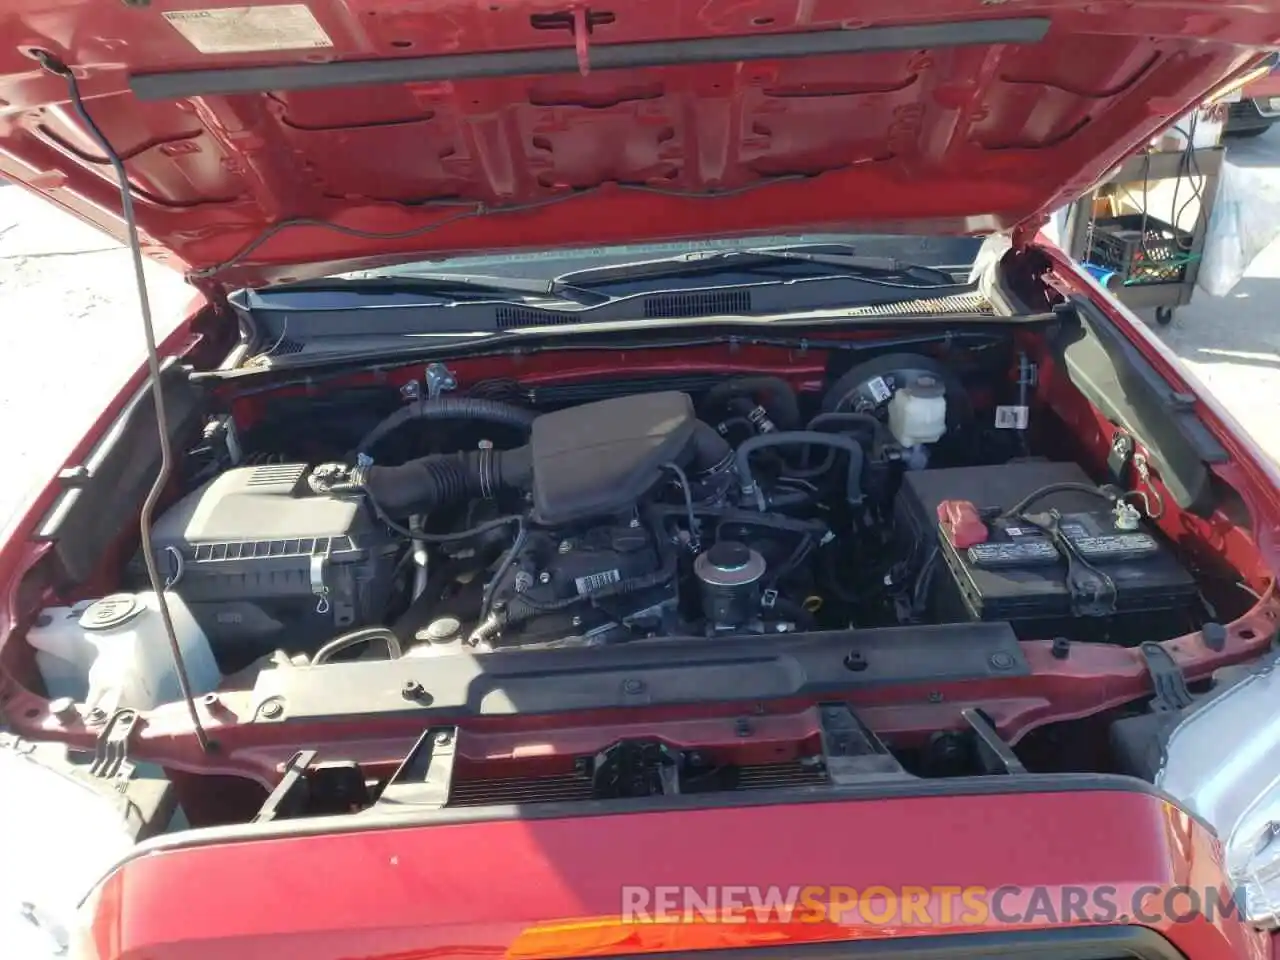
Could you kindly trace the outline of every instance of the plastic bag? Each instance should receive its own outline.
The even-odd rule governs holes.
[[[1243,277],[1253,260],[1280,235],[1280,185],[1276,185],[1273,170],[1239,165],[1228,162],[1223,165],[1196,286],[1213,296],[1226,296]]]

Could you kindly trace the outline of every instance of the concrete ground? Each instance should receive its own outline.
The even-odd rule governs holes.
[[[143,358],[142,337],[131,263],[127,251],[17,186],[0,187],[0,438],[4,440],[5,469],[0,470],[0,529],[58,467],[69,445],[88,428],[103,403]],[[1240,283],[1226,297],[1212,297],[1198,290],[1191,304],[1179,310],[1171,327],[1153,327],[1271,454],[1280,460],[1280,301],[1280,244],[1278,240],[1257,257]],[[1228,161],[1249,166],[1263,190],[1280,192],[1280,130],[1254,140],[1231,142]],[[161,337],[186,306],[190,294],[178,276],[165,267],[147,265],[153,311]]]
[[[145,357],[132,262],[128,251],[95,230],[16,185],[0,187],[0,437],[3,441],[5,468],[0,471],[0,531],[60,466],[70,446],[91,425],[101,407]],[[170,330],[192,296],[189,289],[173,270],[149,262],[147,273],[156,327]]]
[[[1251,263],[1243,278],[1225,297],[1213,297],[1198,289],[1190,305],[1179,309],[1170,327],[1152,327],[1277,462],[1280,457],[1280,239],[1267,246]],[[1259,138],[1228,141],[1228,163],[1247,168],[1251,184],[1271,199],[1280,198],[1280,128],[1274,128]]]

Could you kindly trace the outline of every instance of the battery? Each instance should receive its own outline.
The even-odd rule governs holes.
[[[1023,514],[1042,523],[1030,523],[1020,517],[1000,518],[996,516],[1047,485],[1067,482],[1095,486],[1077,464],[1026,459],[1001,465],[906,472],[895,508],[901,546],[911,550],[919,570],[933,557],[928,596],[930,618],[945,621],[1009,621],[1019,625],[1079,634],[1079,618],[1167,612],[1181,616],[1199,600],[1195,580],[1154,532],[1141,524],[1137,530],[1119,530],[1105,499],[1078,491],[1052,493],[1030,505]],[[986,519],[986,540],[957,549],[939,528],[937,508],[943,501],[970,501]],[[1066,548],[1050,532],[1067,541],[1079,561],[1069,570]],[[1068,573],[1074,573],[1076,588],[1069,586]],[[1076,624],[1076,630],[1063,627],[1066,619]],[[1045,530],[1051,511],[1057,512]]]

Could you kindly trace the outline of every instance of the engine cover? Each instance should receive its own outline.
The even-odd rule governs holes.
[[[531,437],[533,516],[541,525],[558,526],[629,510],[660,480],[662,463],[674,460],[689,443],[697,423],[691,398],[685,393],[673,391],[620,397],[543,414],[533,422]]]

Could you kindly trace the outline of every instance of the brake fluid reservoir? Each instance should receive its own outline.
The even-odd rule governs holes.
[[[36,651],[36,661],[50,698],[68,696],[84,703],[87,709],[100,708],[109,714],[122,707],[144,710],[182,698],[156,594],[146,592],[137,594],[115,594],[80,606],[46,609],[28,633],[27,641]],[[172,592],[165,597],[194,696],[212,692],[222,679],[207,639],[182,599]]]
[[[934,443],[942,437],[946,429],[946,409],[945,388],[941,381],[935,377],[926,374],[919,376],[896,391],[888,405],[889,428],[896,441],[906,449],[922,444]]]

